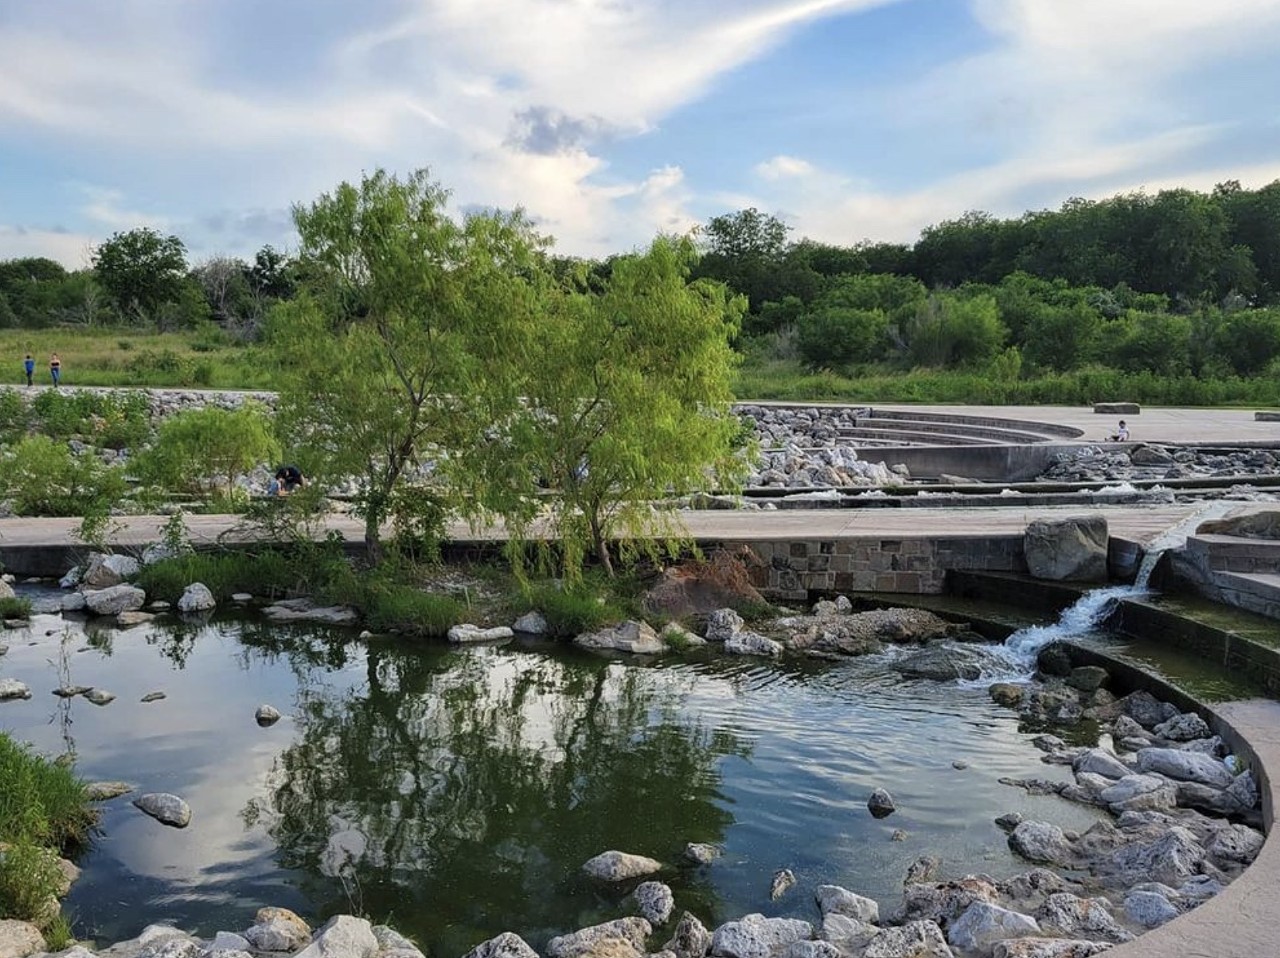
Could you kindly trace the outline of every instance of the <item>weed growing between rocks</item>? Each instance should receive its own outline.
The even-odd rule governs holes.
[[[27,619],[31,616],[32,605],[30,600],[18,597],[0,598],[0,619]]]

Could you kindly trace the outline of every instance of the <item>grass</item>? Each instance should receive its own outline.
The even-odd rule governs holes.
[[[1280,383],[1270,377],[1247,379],[1233,377],[1200,379],[1189,375],[1163,376],[1148,372],[1128,373],[1101,367],[1015,379],[1001,379],[980,371],[939,370],[923,369],[900,371],[871,367],[860,370],[810,372],[797,361],[755,359],[739,367],[734,390],[739,397],[762,400],[859,402],[864,403],[947,403],[1001,405],[1082,405],[1096,401],[1123,400],[1155,405],[1192,406],[1280,406]]]
[[[32,605],[30,600],[18,597],[0,598],[0,619],[29,619],[32,609]]]
[[[97,819],[86,798],[84,785],[70,770],[43,758],[13,740],[8,734],[0,731],[0,842],[4,846],[0,856],[0,918],[15,918],[57,927],[56,899],[65,882],[56,860],[58,851],[86,844]]]
[[[218,600],[223,601],[240,592],[272,597],[286,594],[297,585],[301,574],[298,563],[279,550],[267,550],[255,553],[234,551],[190,553],[146,565],[139,572],[136,583],[151,597],[175,604],[188,584],[202,582]]]
[[[235,389],[270,389],[276,374],[266,350],[258,346],[238,344],[213,325],[201,329],[169,333],[149,332],[126,327],[19,329],[0,329],[0,354],[13,359],[0,368],[0,384],[26,384],[21,359],[29,352],[36,361],[36,384],[49,385],[48,359],[51,353],[59,352],[64,386],[118,386],[189,387]]]

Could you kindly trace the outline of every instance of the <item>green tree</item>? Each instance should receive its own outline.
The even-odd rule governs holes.
[[[117,233],[97,247],[91,259],[99,282],[111,298],[122,317],[148,321],[153,321],[162,306],[176,302],[182,297],[187,266],[185,246],[176,235],[163,236],[152,228],[140,228]]]
[[[1001,322],[994,297],[988,294],[962,296],[954,293],[934,293],[919,307],[912,318],[898,326],[899,346],[914,365],[938,367],[973,366],[986,364],[1003,348],[1007,331]]]
[[[91,452],[75,455],[68,445],[42,435],[23,437],[0,457],[0,497],[12,500],[14,512],[19,515],[38,516],[85,516],[96,510],[103,510],[116,503],[125,492],[125,482],[120,469],[105,465]]]
[[[884,311],[879,309],[861,309],[844,306],[824,306],[805,314],[797,324],[797,346],[803,360],[812,369],[832,368],[847,364],[869,362],[881,358],[886,346],[890,323]]]
[[[786,278],[787,273],[798,272],[812,277],[815,290],[817,277],[802,261],[793,262],[794,270],[787,270],[787,238],[790,228],[777,217],[750,208],[712,218],[700,231],[700,244],[704,254],[696,265],[694,276],[724,282],[733,290],[747,296],[750,310],[756,313],[765,301],[778,300],[794,292]]]
[[[279,416],[308,474],[359,480],[358,508],[365,521],[365,540],[371,561],[381,558],[380,527],[392,514],[398,490],[415,474],[442,469],[451,454],[478,445],[489,422],[501,421],[517,403],[517,368],[525,362],[525,339],[534,324],[537,288],[543,277],[537,254],[541,243],[522,214],[487,213],[457,223],[445,212],[447,194],[421,170],[401,179],[380,170],[293,210],[311,290],[273,310],[269,334],[281,365]],[[437,483],[430,491],[464,509],[477,507],[472,497],[453,496],[451,487]]]
[[[555,295],[526,361],[522,390],[528,402],[525,412],[500,428],[490,442],[479,447],[470,474],[487,477],[491,497],[521,541],[546,534],[559,547],[565,576],[578,577],[586,550],[593,552],[611,575],[615,569],[609,543],[620,540],[622,550],[645,549],[655,533],[682,539],[672,514],[653,511],[652,501],[736,481],[742,464],[732,448],[740,424],[730,413],[730,376],[735,361],[730,345],[745,304],[718,283],[688,280],[696,252],[688,239],[657,238],[645,254],[617,258],[599,295],[565,292]],[[553,491],[555,506],[545,524],[535,524],[530,482],[541,476]]]
[[[193,493],[220,491],[227,495],[233,494],[236,480],[261,464],[277,462],[280,450],[268,412],[259,404],[247,403],[233,410],[213,406],[179,412],[162,422],[151,446],[137,457],[137,471],[142,478],[165,489]]]

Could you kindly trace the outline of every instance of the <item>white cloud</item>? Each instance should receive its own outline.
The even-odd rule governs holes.
[[[88,267],[94,242],[92,238],[84,234],[47,229],[41,230],[12,225],[0,224],[0,259],[35,257],[45,257],[61,263],[70,270]]]
[[[776,180],[809,176],[815,172],[815,168],[807,161],[796,157],[785,155],[777,155],[769,160],[758,164],[754,169],[756,175],[766,180]]]

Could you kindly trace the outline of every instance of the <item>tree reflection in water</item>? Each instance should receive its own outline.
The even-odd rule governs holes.
[[[311,682],[301,684],[296,711],[299,736],[274,763],[267,797],[244,810],[247,823],[264,823],[280,849],[280,865],[304,873],[307,895],[324,913],[357,910],[415,936],[431,954],[459,954],[501,930],[518,930],[537,945],[552,934],[618,915],[622,890],[597,887],[580,877],[580,865],[610,847],[652,856],[670,865],[663,877],[679,887],[679,900],[709,920],[717,910],[712,889],[694,872],[676,870],[685,841],[721,842],[733,819],[720,792],[719,758],[746,753],[733,734],[711,730],[679,711],[680,683],[693,681],[691,675],[594,659],[566,659],[495,648],[409,652],[374,645],[368,649],[365,688],[340,691]]]

